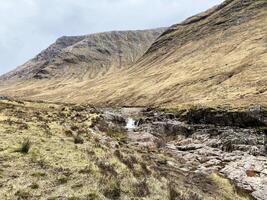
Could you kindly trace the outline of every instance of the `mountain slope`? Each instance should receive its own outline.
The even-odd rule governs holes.
[[[267,104],[267,30],[265,27],[267,20],[267,1],[259,1],[249,0],[245,1],[235,0],[229,0],[216,7],[198,15],[188,19],[182,23],[173,26],[162,35],[152,46],[142,58],[136,66],[131,69],[135,74],[138,79],[130,77],[134,80],[130,86],[132,93],[135,92],[135,99],[131,98],[133,102],[140,104],[152,102],[158,105],[165,104],[169,106],[176,106],[180,104],[202,104],[213,105],[230,104],[231,106],[238,107],[242,105],[246,106],[251,103],[256,103]],[[138,90],[138,85],[142,86],[142,90]]]
[[[267,11],[267,0],[228,0],[220,5],[198,15],[192,17],[179,24],[173,26],[163,33],[133,67],[114,71],[103,76],[98,76],[93,79],[79,80],[58,78],[51,80],[38,80],[26,79],[26,81],[17,81],[6,86],[1,86],[0,93],[15,96],[54,101],[85,102],[101,105],[146,105],[174,107],[180,106],[185,107],[198,104],[210,106],[227,106],[239,108],[257,103],[267,105],[267,31],[266,27]]]
[[[93,78],[98,75],[107,73],[112,68],[125,68],[130,66],[138,60],[156,39],[165,29],[160,27],[159,29],[139,31],[117,31],[81,36],[68,37],[64,36],[60,38],[53,44],[34,58],[15,70],[1,77],[2,80],[17,80],[44,79],[60,78],[63,75],[68,78],[86,79]]]

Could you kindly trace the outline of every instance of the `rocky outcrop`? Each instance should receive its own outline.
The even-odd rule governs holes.
[[[180,113],[179,119],[188,123],[193,124],[212,124],[220,126],[233,126],[245,128],[248,127],[256,127],[267,126],[267,108],[264,108],[259,105],[254,106],[250,107],[245,111],[233,111],[221,110],[209,108],[202,107],[198,108],[192,108],[188,110],[181,114]]]
[[[267,158],[265,157],[257,157],[249,155],[245,155],[245,156],[230,163],[224,167],[221,171],[222,175],[223,174],[235,182],[239,188],[241,188],[246,191],[251,192],[252,194],[256,199],[263,200],[267,199],[267,192],[266,188],[267,184]]]
[[[137,127],[133,130],[128,131],[128,142],[132,143],[142,148],[147,148],[154,151],[158,149],[169,153],[177,160],[181,163],[180,169],[185,173],[192,173],[208,175],[211,173],[218,173],[223,176],[228,178],[240,191],[251,194],[252,198],[263,200],[267,198],[266,188],[267,186],[267,176],[266,172],[267,164],[267,142],[266,125],[263,120],[266,116],[263,108],[259,106],[248,107],[247,112],[225,111],[208,108],[197,108],[186,111],[183,110],[171,113],[162,112],[155,109],[143,109],[133,117],[135,118]],[[108,117],[109,121],[113,121],[113,124],[118,124],[113,117]],[[128,117],[120,114],[120,117]],[[113,116],[117,116],[116,111]]]

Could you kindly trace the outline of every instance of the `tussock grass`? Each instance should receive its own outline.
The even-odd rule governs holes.
[[[211,199],[224,199],[225,192],[233,199],[241,200],[236,192],[235,194],[231,184],[227,190],[215,189],[206,193],[201,190],[190,178],[186,177],[175,168],[167,164],[166,160],[170,160],[179,164],[178,161],[163,152],[151,151],[144,150],[131,144],[127,141],[127,132],[119,130],[105,131],[98,131],[91,129],[90,119],[96,117],[93,113],[91,117],[88,113],[81,111],[78,116],[76,111],[70,108],[67,109],[69,114],[62,118],[60,106],[41,103],[43,104],[25,102],[24,106],[14,107],[5,106],[0,104],[0,116],[13,117],[14,121],[21,115],[17,113],[25,113],[21,123],[29,124],[28,129],[19,129],[19,124],[9,124],[5,123],[0,125],[0,135],[1,139],[0,148],[4,150],[0,152],[2,170],[0,170],[1,181],[0,194],[0,199],[75,199],[104,200],[112,199],[157,200],[172,200],[183,195],[187,198],[193,195],[186,189],[186,185],[191,184],[193,191]],[[15,139],[22,141],[19,145],[17,152],[28,154],[26,157],[16,153],[11,153],[7,150],[14,145]],[[75,145],[73,135],[77,134],[79,130],[83,130],[80,135],[85,142]],[[42,124],[46,124],[49,129],[50,134],[47,138],[47,131]],[[169,191],[169,182],[173,182],[173,191]],[[68,128],[73,132],[69,135],[64,132]],[[38,121],[35,117],[37,112],[41,116]],[[73,120],[73,116],[87,121],[79,120]],[[122,137],[126,142],[120,142]],[[32,141],[34,141],[34,146],[32,149]],[[111,147],[110,143],[116,144]],[[49,108],[53,105],[53,109]]]
[[[32,145],[32,144],[29,138],[28,138],[24,139],[24,140],[20,146],[20,147],[15,150],[15,152],[24,153],[22,154],[27,154],[29,151]]]

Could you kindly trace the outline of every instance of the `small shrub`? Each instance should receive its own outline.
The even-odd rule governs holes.
[[[39,178],[41,177],[45,177],[46,175],[46,173],[42,172],[35,172],[31,174],[31,176]]]
[[[108,135],[109,137],[117,139],[122,140],[126,138],[127,138],[127,131],[125,129],[119,128],[110,128],[106,130],[107,137]]]
[[[25,139],[22,143],[19,148],[15,150],[15,152],[19,152],[25,154],[27,154],[28,153],[30,149],[32,144],[30,140],[29,139]]]
[[[101,171],[104,175],[112,175],[116,177],[118,175],[115,169],[114,170],[114,166],[106,162],[101,161],[97,161],[99,162],[96,162],[96,164]]]
[[[73,132],[70,130],[64,130],[64,134],[68,137],[72,137],[73,136]]]
[[[18,190],[15,194],[18,198],[16,199],[25,200],[23,199],[27,200],[25,199],[30,199],[30,193],[26,191],[22,190]]]
[[[68,181],[67,177],[63,176],[61,177],[57,180],[58,184],[62,185],[63,184],[67,183]]]
[[[81,137],[77,134],[77,135],[72,136],[74,137],[74,143],[77,144],[83,144],[84,142],[83,138]]]
[[[31,189],[38,189],[39,187],[40,186],[36,183],[32,183],[30,186]]]
[[[174,185],[175,184],[171,183],[169,185],[169,200],[178,200],[179,194],[175,189]]]
[[[94,193],[91,193],[87,195],[86,199],[89,200],[100,200],[101,199],[98,194]]]
[[[150,193],[149,188],[145,179],[144,181],[142,181],[139,183],[135,185],[135,193],[134,191],[135,196],[140,197],[144,197],[149,195]]]
[[[110,199],[116,200],[120,198],[121,194],[121,188],[119,183],[117,182],[112,183],[114,184],[109,185],[109,187],[105,189],[103,195],[104,193],[104,196]]]

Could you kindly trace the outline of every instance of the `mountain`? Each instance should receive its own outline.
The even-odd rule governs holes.
[[[64,36],[60,38],[53,44],[39,54],[34,58],[11,72],[1,77],[2,80],[21,80],[56,79],[61,77],[78,79],[80,80],[92,78],[99,75],[107,73],[112,68],[126,68],[134,64],[139,59],[155,40],[165,29],[160,27],[159,29],[139,31],[117,31],[81,36],[76,36],[72,37]]]
[[[91,52],[84,50],[74,56],[72,52],[76,52],[75,45],[84,46],[83,42],[79,42],[78,38],[71,40],[77,44],[64,48],[64,54],[59,53],[51,64],[47,64],[46,53],[41,53],[42,64],[45,60],[45,65],[38,64],[38,73],[23,73],[33,61],[2,77],[2,82],[0,94],[28,98],[54,101],[81,102],[89,102],[96,105],[109,105],[181,107],[186,107],[194,105],[223,106],[238,108],[246,107],[252,104],[267,104],[267,31],[266,27],[267,11],[267,0],[226,0],[222,4],[190,18],[179,24],[174,25],[164,32],[151,46],[147,51],[143,51],[137,56],[123,56],[120,62],[119,50],[115,51],[117,56],[106,56],[110,54],[104,50]],[[118,67],[114,70],[99,70],[115,57],[115,62],[108,66],[120,66],[121,61],[126,64],[130,63],[129,67]],[[93,56],[96,65],[88,68],[84,67]],[[69,41],[58,46],[68,46]],[[103,76],[96,75],[98,71],[103,72]]]

